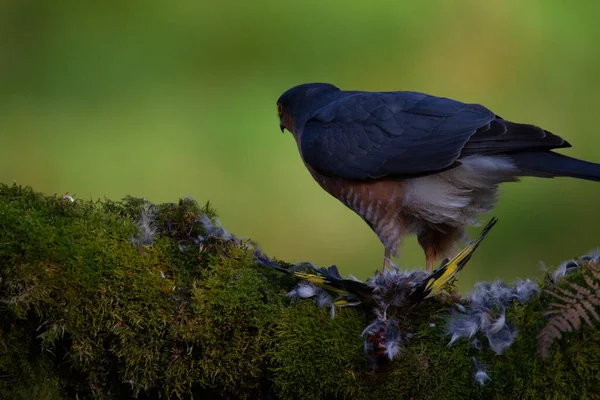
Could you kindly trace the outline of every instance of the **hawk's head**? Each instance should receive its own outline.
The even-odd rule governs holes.
[[[326,83],[309,83],[296,86],[288,90],[281,95],[277,102],[278,113],[282,132],[286,129],[294,134],[296,127],[301,126],[308,120],[312,113],[325,105],[340,91],[336,86]]]

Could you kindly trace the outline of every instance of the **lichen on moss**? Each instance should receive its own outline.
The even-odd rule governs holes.
[[[27,187],[0,185],[0,399],[148,398],[383,399],[410,398],[443,399],[454,398],[600,398],[600,331],[587,326],[565,335],[551,347],[546,361],[536,358],[537,334],[545,324],[550,300],[540,293],[525,304],[513,304],[506,308],[506,318],[520,331],[513,344],[502,354],[473,347],[470,340],[459,340],[448,348],[445,324],[455,303],[460,300],[456,294],[429,299],[413,309],[395,312],[401,331],[408,333],[399,356],[385,367],[375,370],[363,350],[362,330],[374,317],[361,308],[341,309],[332,320],[329,311],[318,307],[311,301],[292,302],[285,294],[295,285],[293,277],[256,265],[254,245],[206,224],[216,218],[212,208],[189,199],[158,206],[132,196],[117,202],[106,200],[94,202],[42,195]],[[486,366],[490,381],[482,387],[473,380],[473,357]],[[581,283],[579,270],[563,279]],[[140,241],[143,223],[153,232]],[[148,218],[144,223],[139,219],[145,212]],[[223,234],[208,234],[210,229]]]

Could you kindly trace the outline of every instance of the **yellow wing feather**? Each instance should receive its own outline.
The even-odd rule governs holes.
[[[298,278],[307,281],[324,288],[329,291],[331,291],[343,295],[351,295],[351,292],[346,291],[332,286],[327,283],[327,278],[317,275],[298,272],[294,272],[294,275]]]
[[[497,218],[492,218],[483,230],[478,238],[472,242],[456,255],[455,257],[448,261],[437,270],[432,273],[426,285],[425,291],[429,292],[426,297],[429,297],[438,293],[444,285],[462,269],[470,258],[475,250],[483,240],[490,230],[497,222]]]

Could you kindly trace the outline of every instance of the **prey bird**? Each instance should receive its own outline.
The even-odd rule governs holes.
[[[345,279],[341,277],[336,266],[331,266],[327,268],[319,268],[313,267],[314,273],[299,272],[282,267],[262,255],[257,258],[257,262],[262,265],[273,268],[287,274],[292,274],[299,279],[326,290],[337,295],[337,299],[330,302],[331,306],[339,307],[352,306],[362,304],[369,308],[380,307],[385,311],[388,307],[414,306],[427,298],[438,294],[449,280],[455,277],[466,265],[479,245],[497,222],[497,218],[492,218],[484,228],[478,237],[451,259],[444,259],[439,267],[435,271],[428,273],[419,270],[410,272],[403,272],[394,267],[385,269],[366,281],[366,283],[355,279]],[[313,297],[318,294],[314,291],[307,291],[299,297]],[[290,293],[303,293],[296,289]]]
[[[425,253],[427,270],[431,272],[436,259],[450,256],[457,242],[465,238],[466,227],[477,224],[477,215],[492,210],[495,204],[498,184],[517,180],[521,176],[552,177],[571,177],[600,182],[600,164],[591,163],[555,153],[553,149],[571,147],[564,139],[537,126],[507,121],[481,105],[463,103],[455,100],[409,91],[379,92],[345,91],[326,83],[310,83],[293,87],[282,94],[277,103],[281,131],[286,129],[294,135],[303,163],[321,187],[359,215],[370,226],[384,246],[384,270],[392,256],[396,255],[404,235],[415,234]]]

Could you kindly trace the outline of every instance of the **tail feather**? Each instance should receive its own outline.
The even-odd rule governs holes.
[[[566,156],[561,154],[550,152],[533,152],[529,153],[521,153],[511,154],[510,157],[518,168],[522,170],[525,175],[543,177],[570,177],[593,181],[600,181],[600,164],[593,163]]]
[[[473,241],[453,258],[450,260],[444,260],[441,266],[430,275],[421,285],[421,290],[416,290],[415,293],[421,300],[437,294],[446,283],[460,272],[471,258],[474,252],[492,228],[497,222],[497,218],[492,218],[484,228],[477,239]]]

